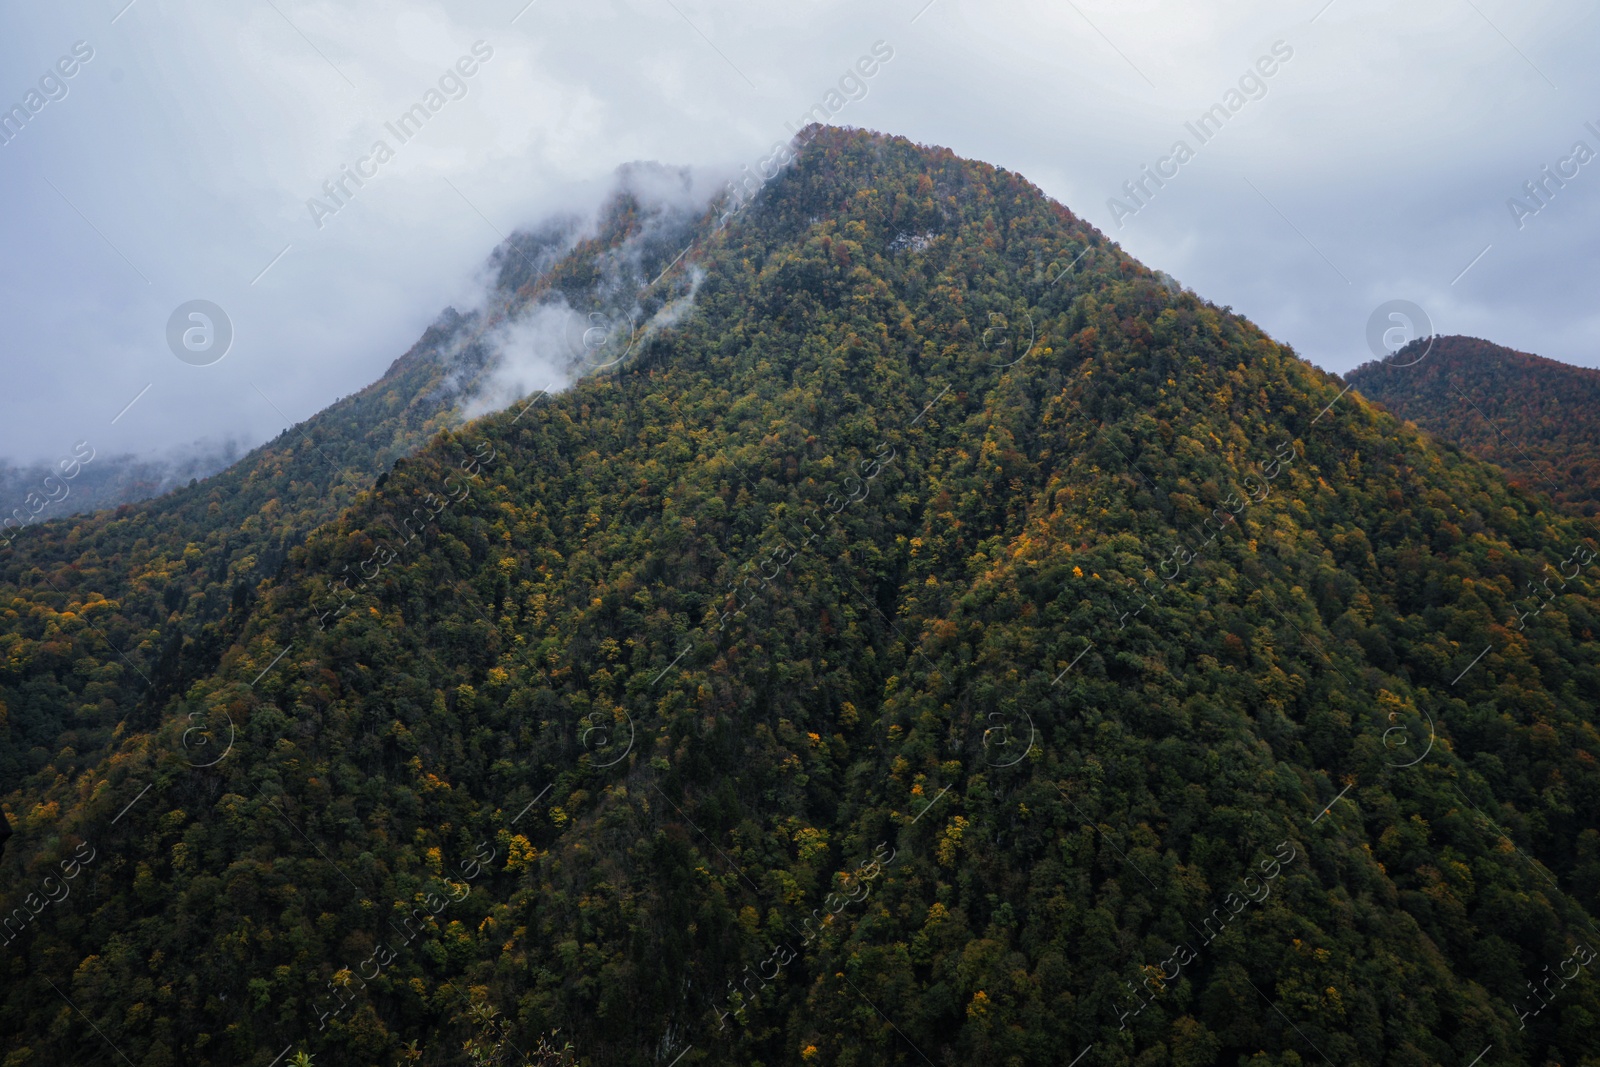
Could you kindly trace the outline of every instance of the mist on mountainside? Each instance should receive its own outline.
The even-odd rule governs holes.
[[[675,324],[692,311],[701,273],[690,272],[683,290],[642,299],[652,279],[685,250],[695,227],[721,188],[723,169],[667,166],[643,161],[620,165],[608,181],[575,194],[577,205],[515,232],[495,248],[479,273],[479,291],[459,308],[447,307],[433,324],[446,338],[431,353],[448,371],[427,398],[458,421],[496,412],[537,393],[559,393],[585,374],[615,366],[661,330]],[[199,442],[150,454],[104,454],[84,440],[61,459],[20,464],[0,457],[0,521],[9,518],[8,529],[151,499],[226,469],[256,446],[239,440]],[[550,270],[585,243],[595,248],[583,271],[545,279]],[[543,281],[552,283],[532,301],[519,300],[518,291]],[[620,227],[627,236],[611,240]]]
[[[645,295],[664,270],[688,251],[697,225],[720,190],[721,171],[636,162],[618,167],[602,203],[589,215],[563,214],[513,235],[495,250],[483,272],[484,291],[468,330],[442,356],[458,366],[448,382],[463,418],[474,418],[503,409],[533,393],[559,393],[585,374],[613,367],[625,360],[659,330],[675,324],[692,310],[700,275],[691,271],[684,291]],[[546,276],[563,258],[587,245],[593,250],[576,258],[581,267]],[[542,282],[548,286],[534,299],[515,307],[518,291]],[[619,240],[612,239],[619,229],[627,233]]]
[[[0,458],[0,519],[13,518],[21,525],[133,503],[159,495],[225,469],[240,458],[247,449],[238,441],[215,442],[206,441],[145,456],[131,454],[109,455],[96,453],[91,443],[77,442],[71,452],[56,460],[22,465]]]

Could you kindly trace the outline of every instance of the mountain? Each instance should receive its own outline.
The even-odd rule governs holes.
[[[447,372],[431,355],[461,324],[446,318],[377,382],[250,453],[227,471],[159,498],[82,517],[54,518],[21,528],[8,524],[0,554],[0,650],[0,788],[13,788],[65,750],[68,754],[47,773],[47,781],[82,766],[75,753],[99,750],[117,727],[154,726],[164,699],[214,667],[247,609],[258,581],[278,570],[289,547],[343,510],[359,490],[369,487],[393,458],[417,448],[450,419],[430,396]],[[90,448],[74,472],[88,480],[96,458]]]
[[[1517,484],[1545,493],[1575,512],[1591,517],[1600,515],[1600,371],[1565,364],[1465,336],[1423,338],[1386,360],[1364,364],[1345,378],[1365,395],[1436,436],[1505,469]]]
[[[0,1041],[6,1063],[340,1063],[1301,1065],[1600,1063],[1600,987],[1592,967],[1600,889],[1596,539],[1496,470],[1396,419],[1236,316],[1157,276],[1018,175],[891,136],[810,126],[777,177],[692,218],[624,207],[507,302],[506,336],[579,334],[589,371],[571,387],[437,433],[248,583],[216,660],[142,712],[107,697],[113,749],[89,762],[59,755],[5,798],[17,834],[5,851]],[[1533,609],[1517,590],[1553,569],[1560,584]],[[84,648],[85,687],[116,664]]]
[[[86,462],[50,463],[41,462],[20,466],[0,459],[0,498],[9,510],[0,511],[0,521],[7,515],[14,520],[7,533],[35,519],[48,508],[50,518],[61,518],[143,501],[226,469],[241,458],[237,446],[229,444],[211,447],[195,446],[168,456],[94,455]],[[86,443],[78,450],[86,456],[95,451]],[[75,467],[73,479],[63,480],[62,473]]]
[[[379,380],[251,452],[220,474],[151,500],[73,518],[64,505],[75,490],[91,499],[119,495],[147,464],[97,457],[87,445],[55,471],[5,468],[35,491],[0,531],[0,706],[0,795],[34,776],[37,785],[92,765],[119,730],[154,726],[164,702],[213,670],[235,638],[261,581],[270,579],[310,530],[333,519],[391,467],[500,387],[504,360],[524,338],[502,336],[510,314],[549,288],[547,268],[565,256],[564,283],[576,294],[621,288],[612,259],[636,254],[639,241],[677,239],[683,215],[662,193],[689,180],[685,173],[638,166],[620,170],[607,213],[589,234],[579,218],[559,218],[498,248],[488,265],[492,280],[485,309],[462,314],[449,308]],[[594,363],[580,324],[566,364]],[[620,242],[630,224],[645,235],[623,249]],[[545,376],[565,374],[565,366],[542,367]]]

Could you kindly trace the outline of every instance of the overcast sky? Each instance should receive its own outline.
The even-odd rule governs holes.
[[[148,452],[206,439],[255,444],[381,375],[446,305],[472,303],[480,263],[505,233],[563,207],[583,205],[618,164],[637,159],[731,168],[757,161],[879,41],[892,53],[831,121],[909,136],[1020,172],[1152,266],[1249,316],[1318,365],[1342,372],[1370,358],[1366,323],[1379,304],[1401,298],[1423,307],[1437,332],[1466,333],[1576,364],[1599,365],[1600,211],[1600,108],[1600,22],[1594,4],[1529,0],[1271,0],[857,0],[533,0],[382,0],[55,0],[0,10],[0,109],[18,105],[0,148],[0,299],[8,322],[0,348],[0,456],[25,460],[63,455],[80,439],[102,452]],[[219,305],[233,327],[231,346],[220,362],[175,357],[167,332],[174,310],[196,298]],[[404,142],[386,127],[418,102],[439,108]],[[369,175],[335,201],[322,190],[345,166]],[[1231,112],[1197,134],[1187,126],[1215,104]],[[1543,180],[1542,205],[1523,186]],[[1122,186],[1145,179],[1137,200]]]

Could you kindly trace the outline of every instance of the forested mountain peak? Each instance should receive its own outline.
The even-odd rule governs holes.
[[[1600,371],[1563,363],[1461,335],[1419,339],[1387,360],[1364,364],[1346,379],[1399,416],[1477,456],[1503,467],[1518,484],[1550,495],[1557,501],[1590,518],[1600,514]]]
[[[1593,916],[1600,905],[1596,539],[1496,471],[1398,421],[1238,317],[1153,273],[1016,174],[890,136],[812,126],[773,178],[716,201],[576,240],[551,263],[503,264],[506,330],[536,353],[579,323],[581,379],[437,434],[246,587],[215,664],[134,711],[109,694],[102,714],[120,717],[110,756],[32,776],[5,801],[19,832],[7,848],[1,1032],[9,1065],[124,1055],[133,1063],[315,1063],[844,1064],[1392,1064],[1597,1062]],[[103,656],[82,666],[94,684],[122,673]]]

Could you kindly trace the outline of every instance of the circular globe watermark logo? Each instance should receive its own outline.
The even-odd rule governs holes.
[[[1431,350],[1433,339],[1432,323],[1425,311],[1414,302],[1403,300],[1390,300],[1378,306],[1369,317],[1366,330],[1366,337],[1369,348],[1376,357],[1395,367],[1408,367],[1420,362]],[[1413,342],[1424,338],[1428,342],[1417,351],[1407,353],[1403,361],[1391,362],[1392,357]]]
[[[224,310],[214,302],[197,299],[180,304],[172,313],[166,325],[166,336],[169,347],[179,359],[193,366],[208,366],[221,360],[230,349],[233,338],[233,327],[230,319]]]

